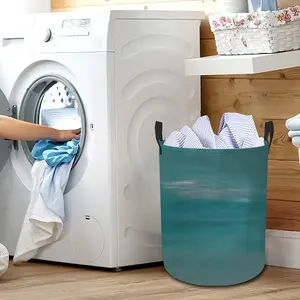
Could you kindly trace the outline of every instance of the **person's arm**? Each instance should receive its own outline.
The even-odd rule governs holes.
[[[62,142],[74,139],[79,139],[78,133],[79,134],[81,129],[71,130],[59,130],[45,126],[40,125],[26,122],[9,117],[0,115],[0,139],[19,140],[36,140],[49,139]]]

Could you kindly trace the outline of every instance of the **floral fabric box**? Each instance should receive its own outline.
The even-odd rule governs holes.
[[[295,6],[283,10],[264,12],[246,13],[219,15],[213,15],[209,16],[209,21],[211,29],[214,33],[218,52],[221,55],[248,54],[257,54],[282,52],[300,49],[300,6]]]

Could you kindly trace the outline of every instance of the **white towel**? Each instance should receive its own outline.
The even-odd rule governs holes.
[[[291,118],[286,121],[286,128],[289,130],[288,135],[292,140],[293,145],[297,148],[300,149],[300,114],[297,115]]]
[[[45,161],[36,161],[33,166],[31,173],[33,186],[32,187],[30,202],[25,217],[18,242],[14,259],[14,263],[18,263],[30,260],[35,257],[39,249],[56,241],[60,238],[63,228],[63,222],[59,217],[47,208],[40,194],[40,186],[43,179],[44,172],[47,165]]]
[[[5,273],[8,268],[9,264],[9,253],[5,246],[1,244],[0,245],[0,276],[1,276]]]
[[[300,114],[297,115],[287,120],[286,121],[286,128],[290,131],[299,131],[300,129]]]

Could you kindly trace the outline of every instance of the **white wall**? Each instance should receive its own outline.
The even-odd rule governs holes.
[[[51,0],[0,0],[0,16],[3,15],[11,14],[34,13],[46,13],[51,11]]]

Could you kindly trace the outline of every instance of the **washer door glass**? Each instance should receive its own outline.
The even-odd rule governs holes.
[[[45,76],[35,81],[29,88],[26,93],[20,109],[20,119],[29,122],[31,122],[58,129],[74,129],[81,128],[80,150],[75,160],[74,165],[77,163],[83,148],[85,137],[85,116],[82,102],[77,91],[75,89],[66,79],[58,76],[50,75],[52,76]],[[34,160],[31,155],[31,151],[36,141],[21,142],[27,157],[33,164]]]
[[[59,81],[43,94],[40,107],[38,116],[39,118],[39,124],[59,129],[74,129],[81,128],[81,117],[78,108],[78,100],[76,100],[76,96],[70,92],[66,86]]]

